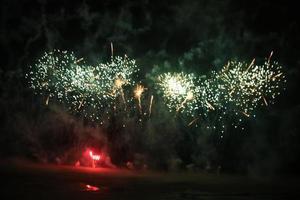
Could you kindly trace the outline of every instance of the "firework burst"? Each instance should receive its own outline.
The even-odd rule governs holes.
[[[170,111],[174,110],[178,113],[179,112],[186,112],[189,114],[193,115],[194,111],[198,109],[197,105],[197,101],[200,90],[200,87],[196,83],[197,80],[195,74],[186,74],[182,72],[180,73],[165,73],[158,76],[158,80],[157,84],[162,92],[163,98],[166,100],[166,104]]]
[[[26,76],[32,89],[38,94],[46,97],[45,105],[48,105],[52,98],[64,103],[70,110],[77,113],[81,113],[86,117],[97,120],[100,119],[99,112],[111,107],[112,104],[118,96],[122,97],[124,104],[125,102],[125,97],[123,89],[124,85],[134,85],[133,76],[138,70],[134,60],[129,59],[127,56],[121,57],[113,57],[110,62],[100,64],[95,66],[86,65],[82,60],[75,57],[74,53],[60,50],[55,50],[45,54],[38,60],[36,64],[30,67],[30,72]]]
[[[282,71],[282,67],[276,62],[271,62],[269,58],[261,65],[255,65],[255,59],[249,64],[241,62],[229,62],[218,72],[212,71],[208,77],[204,78],[198,78],[192,74],[176,73],[167,73],[163,74],[158,77],[158,84],[166,104],[170,111],[184,111],[194,119],[189,123],[189,127],[197,121],[201,121],[205,124],[210,124],[206,127],[216,129],[217,127],[226,128],[227,123],[235,127],[242,122],[244,117],[248,118],[255,115],[255,110],[260,106],[267,106],[274,103],[275,98],[279,95],[283,85],[286,81]]]
[[[118,56],[116,57],[112,57],[111,62],[108,62],[104,64],[102,63],[97,66],[103,73],[102,80],[103,78],[104,87],[108,95],[110,93],[110,97],[114,99],[118,96],[122,96],[122,98],[125,102],[124,92],[123,90],[124,86],[130,85],[134,85],[135,82],[133,78],[134,74],[136,74],[139,70],[136,64],[135,60],[130,59],[126,56],[122,57]]]
[[[69,68],[76,68],[77,63],[77,59],[74,54],[66,51],[55,50],[45,54],[38,60],[36,64],[30,67],[30,73],[25,75],[29,80],[30,87],[38,94],[45,96],[47,96],[46,104],[49,104],[50,98],[55,97],[60,100],[63,101],[67,93],[74,90],[72,87],[72,82],[66,71]]]
[[[241,62],[231,62],[223,68],[220,72],[216,74],[216,78],[219,80],[219,84],[222,85],[222,90],[224,105],[233,105],[236,111],[241,113],[245,116],[249,117],[252,112],[259,106],[267,106],[270,104],[274,103],[275,98],[280,94],[281,85],[286,82],[285,77],[282,71],[282,66],[275,62],[271,63],[269,60],[265,61],[263,65],[255,65],[254,59],[250,64],[245,63]]]
[[[245,117],[255,116],[255,110],[260,106],[268,106],[272,104],[281,91],[282,87],[286,81],[282,68],[277,62],[270,62],[271,55],[262,65],[256,65],[254,60],[249,64],[242,62],[229,62],[218,72],[213,71],[207,76],[198,77],[192,73],[164,73],[158,76],[156,80],[156,85],[160,92],[169,111],[178,114],[185,114],[193,119],[188,126],[206,121],[212,127],[216,126],[211,124],[218,124],[224,127],[233,116],[239,122]],[[136,64],[135,60],[120,56],[112,57],[110,61],[93,66],[84,64],[83,57],[79,59],[75,57],[74,53],[60,50],[55,50],[51,52],[46,53],[38,60],[36,64],[30,67],[30,71],[26,76],[32,89],[38,94],[45,98],[45,104],[49,105],[54,99],[64,103],[70,110],[86,117],[93,121],[98,121],[109,116],[119,108],[127,112],[127,106],[134,105],[133,100],[137,99],[140,115],[143,112],[141,100],[145,90],[144,86],[135,83],[135,76],[139,70]],[[152,106],[154,97],[151,95],[148,111],[150,117],[152,110]]]

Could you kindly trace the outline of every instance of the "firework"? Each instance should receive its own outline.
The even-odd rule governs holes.
[[[150,98],[149,109],[149,118],[151,116],[152,110],[153,100],[153,96],[152,94]]]
[[[138,71],[139,70],[136,64],[135,60],[131,60],[125,55],[124,57],[116,56],[117,57],[112,57],[111,62],[105,63],[107,64],[101,64],[99,65],[100,69],[104,72],[105,82],[107,94],[110,94],[110,99],[108,99],[108,101],[115,102],[118,96],[120,96],[124,105],[125,111],[127,106],[127,104],[130,99],[126,100],[124,92],[124,87],[127,86],[131,86],[135,84],[135,82],[133,78],[134,76]],[[116,109],[116,104],[115,107]]]
[[[122,57],[116,56],[118,57],[112,57],[111,62],[105,63],[106,64],[101,64],[97,66],[103,73],[103,77],[102,77],[104,81],[106,90],[108,94],[110,94],[111,97],[115,97],[119,95],[122,95],[123,91],[123,87],[127,85],[133,85],[135,82],[133,78],[134,74],[138,72],[139,69],[138,69],[134,59],[133,61],[126,56]]]
[[[190,126],[194,123],[200,118],[198,117],[194,119],[187,125]]]
[[[94,152],[90,151],[89,154],[92,160],[98,161],[102,158],[101,157],[100,155],[96,155],[92,153]]]
[[[205,80],[201,92],[206,95],[198,95],[201,97],[198,101],[199,106],[202,108],[206,106],[210,111],[210,113],[202,109],[199,115],[203,115],[203,120],[207,120],[208,128],[219,126],[222,131],[229,125],[231,125],[236,128],[246,119],[250,117],[255,117],[255,111],[261,106],[268,106],[274,103],[276,98],[279,94],[286,81],[282,71],[282,67],[276,62],[271,63],[270,58],[261,65],[256,65],[254,58],[250,64],[243,62],[229,62],[218,72],[212,72],[209,78]]]
[[[163,74],[158,77],[158,83],[159,87],[162,92],[162,96],[169,110],[178,112],[183,111],[192,117],[197,120],[193,120],[187,125],[190,126],[200,118],[203,123],[208,124],[207,128],[211,128],[216,129],[217,124],[224,129],[229,122],[235,127],[242,122],[243,118],[255,117],[255,110],[260,106],[268,106],[273,103],[275,99],[280,93],[282,86],[286,81],[282,71],[282,67],[276,62],[271,63],[270,57],[261,65],[255,65],[255,59],[249,64],[241,62],[229,62],[218,72],[212,71],[209,75],[204,78],[197,78],[194,74],[174,73],[167,73]]]
[[[232,105],[238,111],[242,113],[246,116],[250,116],[251,113],[259,106],[267,105],[274,103],[275,98],[280,94],[281,85],[286,82],[285,77],[282,72],[282,68],[277,62],[270,63],[269,59],[262,65],[255,65],[254,59],[249,66],[247,63],[239,62],[230,62],[228,66],[220,71],[216,76],[222,86],[223,93],[223,104],[228,105]]]
[[[142,113],[141,98],[141,96],[145,89],[144,86],[138,84],[134,90],[134,96],[138,101],[138,105],[140,113]]]
[[[219,108],[223,107],[222,100],[223,90],[223,86],[219,84],[219,80],[217,79],[216,74],[215,72],[211,72],[210,76],[204,80],[200,82],[200,91],[199,89],[200,94],[198,96],[197,102],[198,106],[202,109],[202,112],[206,113],[210,111],[213,111]]]
[[[95,107],[101,107],[101,102],[108,98],[104,88],[103,88],[105,80],[103,79],[104,73],[101,69],[96,67],[86,65],[82,64],[83,58],[77,59],[74,54],[75,53],[65,51],[56,50],[44,54],[33,67],[31,65],[31,70],[27,76],[28,80],[29,78],[30,87],[34,89],[37,94],[47,96],[46,105],[48,105],[50,98],[54,98],[59,101],[64,103],[69,109],[76,112],[79,111],[87,115],[88,115],[86,111],[92,108],[86,108],[86,106],[97,108]]]
[[[78,60],[73,54],[66,51],[55,50],[51,52],[46,53],[39,59],[35,65],[30,67],[30,72],[25,76],[29,79],[30,87],[35,90],[36,93],[42,95],[47,96],[46,105],[49,103],[49,99],[54,97],[61,101],[65,101],[67,98],[67,94],[77,89],[83,81],[82,82],[82,77],[75,77],[68,72],[73,71],[80,70],[77,64]]]
[[[282,67],[276,62],[271,62],[272,52],[268,59],[261,65],[257,65],[254,58],[251,63],[237,62],[232,61],[227,63],[219,72],[213,71],[206,76],[199,77],[192,73],[165,73],[158,76],[156,85],[169,111],[179,114],[186,114],[194,119],[188,124],[190,126],[198,121],[205,123],[214,124],[219,123],[223,128],[225,120],[227,122],[232,115],[239,123],[243,117],[248,117],[255,116],[255,110],[260,106],[268,106],[272,104],[281,91],[282,86],[286,82]],[[142,96],[145,90],[144,86],[135,83],[135,76],[139,69],[134,60],[127,57],[112,56],[110,61],[93,66],[85,64],[83,57],[78,60],[72,52],[56,50],[46,53],[38,60],[36,64],[30,67],[30,71],[26,76],[32,89],[38,94],[43,95],[46,106],[57,100],[64,103],[68,108],[74,112],[79,113],[92,120],[101,120],[105,116],[109,119],[111,108],[115,111],[119,108],[123,108],[127,111],[126,107],[132,105],[133,99],[137,99],[139,112],[142,113],[142,106],[141,102]],[[153,95],[151,95],[148,111],[150,116],[152,111]],[[133,92],[128,92],[135,85]],[[112,54],[114,48],[111,46]],[[214,126],[206,126],[210,128]]]
[[[29,81],[30,87],[39,95],[47,96],[45,104],[49,105],[50,98],[54,98],[63,103],[72,111],[81,113],[86,117],[93,119],[99,119],[98,114],[104,108],[110,107],[114,100],[120,95],[125,105],[125,97],[123,89],[124,86],[134,84],[133,78],[133,74],[138,71],[135,61],[130,59],[126,56],[120,58],[119,56],[112,58],[110,62],[104,63],[94,66],[84,64],[83,58],[77,59],[74,54],[75,53],[59,50],[55,50],[45,54],[38,60],[36,64],[30,67],[30,72],[25,76]]]
[[[170,110],[176,110],[176,112],[183,111],[188,112],[186,113],[192,114],[197,108],[196,104],[197,102],[197,96],[200,91],[200,87],[196,85],[196,76],[193,74],[186,74],[182,72],[180,73],[167,73],[163,74],[158,77],[158,84],[159,88],[162,92],[163,97],[166,101],[167,106]]]

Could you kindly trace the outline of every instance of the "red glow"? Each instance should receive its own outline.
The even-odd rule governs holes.
[[[98,187],[87,184],[86,187],[86,191],[99,191],[99,188]]]
[[[101,159],[101,156],[99,155],[94,155],[92,151],[89,151],[90,156],[93,160],[97,160],[97,161]]]

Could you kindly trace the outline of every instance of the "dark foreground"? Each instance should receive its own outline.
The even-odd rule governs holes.
[[[300,193],[298,181],[296,178],[290,179],[280,179],[256,180],[243,177],[225,175],[185,173],[172,173],[136,172],[125,170],[116,170],[99,168],[95,169],[81,167],[77,168],[69,166],[40,165],[21,162],[6,162],[0,164],[1,189],[0,199],[30,199],[35,200],[48,199],[55,200],[62,199],[66,200],[105,199],[168,199],[172,200],[183,199],[198,199],[205,200],[226,199],[224,200],[239,199],[245,200],[260,199],[266,200],[273,199],[299,199]],[[93,186],[100,189],[93,192]]]

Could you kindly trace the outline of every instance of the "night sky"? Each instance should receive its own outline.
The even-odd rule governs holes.
[[[0,55],[1,59],[0,80],[0,156],[5,157],[23,157],[38,161],[52,162],[63,152],[69,155],[88,144],[97,147],[105,147],[111,156],[114,163],[121,165],[128,160],[135,160],[137,154],[153,159],[149,166],[158,169],[170,169],[168,160],[180,160],[180,169],[191,163],[203,169],[209,162],[213,169],[221,165],[224,172],[245,173],[263,173],[269,175],[299,173],[300,163],[300,107],[298,95],[300,60],[300,25],[299,8],[294,1],[253,0],[249,1],[228,0],[218,1],[201,0],[131,1],[102,0],[98,1],[37,0],[1,0],[0,5]],[[79,57],[84,57],[89,63],[94,64],[100,61],[105,62],[110,59],[110,43],[114,43],[114,55],[126,55],[137,60],[143,81],[156,68],[181,71],[182,67],[179,63],[184,63],[184,70],[204,75],[213,70],[218,70],[230,60],[242,60],[250,63],[254,57],[260,63],[273,51],[273,58],[282,65],[287,78],[286,90],[278,97],[274,105],[258,110],[256,119],[245,122],[246,131],[228,130],[221,140],[218,133],[206,133],[199,129],[186,127],[182,119],[168,123],[169,117],[164,118],[164,113],[160,113],[162,117],[144,129],[129,127],[126,131],[110,126],[105,129],[105,133],[94,124],[72,115],[60,103],[49,108],[43,104],[44,100],[33,93],[24,77],[33,63],[46,51],[57,49],[72,51]],[[142,131],[149,133],[159,132],[148,138],[141,134],[132,134]],[[75,153],[66,159],[66,163],[74,161]]]

